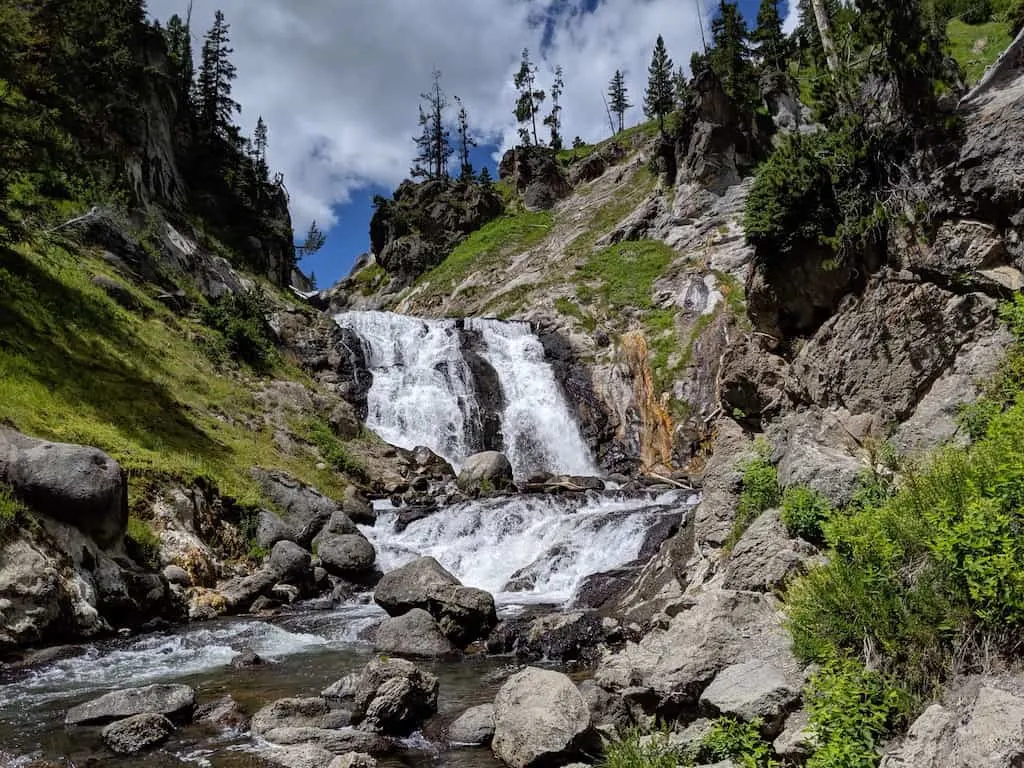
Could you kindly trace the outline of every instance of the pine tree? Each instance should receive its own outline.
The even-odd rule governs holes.
[[[517,120],[520,124],[519,133],[522,143],[527,146],[531,144],[531,135],[533,144],[538,144],[536,124],[536,116],[546,95],[544,91],[536,88],[536,77],[537,67],[530,59],[529,50],[525,47],[522,52],[521,67],[514,77],[513,81],[518,93],[514,112]],[[532,133],[526,126],[527,121],[532,125]]]
[[[563,71],[561,65],[555,67],[554,78],[551,90],[552,108],[551,113],[542,122],[550,128],[550,147],[556,151],[560,151],[564,145],[560,134],[561,122],[560,114],[561,110],[559,99],[564,90]]]
[[[176,14],[169,19],[167,27],[163,32],[167,47],[169,61],[172,69],[178,106],[179,115],[187,115],[191,113],[191,95],[195,73],[191,39],[190,24],[188,20],[184,21]]]
[[[470,149],[477,146],[477,142],[472,136],[469,131],[467,112],[460,98],[456,95],[455,99],[459,106],[458,119],[459,156],[460,164],[460,179],[465,181],[472,180],[474,172],[470,159]]]
[[[317,220],[313,220],[308,230],[303,244],[296,248],[300,256],[307,256],[317,252],[325,245],[327,237],[320,229],[316,221]]]
[[[479,185],[485,189],[491,189],[493,185],[493,180],[486,166],[481,169],[478,178]]]
[[[232,139],[236,132],[232,119],[233,114],[240,111],[240,105],[231,98],[231,83],[236,77],[236,68],[228,58],[233,51],[229,46],[229,28],[222,11],[216,10],[214,24],[204,38],[201,65],[197,85],[198,97],[199,121],[208,138]]]
[[[266,124],[261,116],[259,116],[254,134],[253,143],[253,158],[259,180],[262,183],[267,183],[269,175],[269,171],[267,159],[268,139],[268,130]]]
[[[616,70],[609,84],[608,92],[609,106],[613,114],[617,115],[618,132],[624,131],[624,117],[626,110],[633,106],[628,100],[627,90],[621,70]]]
[[[674,97],[672,81],[673,63],[669,57],[664,42],[663,38],[660,34],[657,39],[648,70],[649,79],[644,98],[644,113],[650,119],[658,118],[660,131],[664,134],[664,119],[672,110],[674,106]]]
[[[712,32],[713,46],[708,53],[709,65],[721,82],[726,93],[738,104],[744,106],[752,105],[756,101],[758,88],[750,57],[751,53],[748,41],[749,34],[745,23],[736,3],[720,0],[719,10],[712,22]]]
[[[417,152],[411,172],[414,177],[425,177],[429,179],[440,179],[448,177],[447,163],[454,152],[450,140],[450,134],[445,123],[445,110],[448,105],[448,99],[440,85],[441,71],[435,70],[432,75],[433,85],[429,91],[420,95],[425,104],[420,106],[418,121],[421,127],[421,134],[414,139],[417,147]]]
[[[789,52],[789,47],[785,36],[782,30],[782,21],[778,11],[778,0],[761,0],[760,6],[757,18],[757,26],[750,36],[751,41],[757,44],[757,54],[762,63],[763,68],[778,71],[784,71]]]
[[[685,74],[683,67],[679,66],[673,74],[673,89],[676,109],[680,110],[685,108],[689,102],[690,98],[690,90],[689,83]]]

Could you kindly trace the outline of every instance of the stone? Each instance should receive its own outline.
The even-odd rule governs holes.
[[[441,657],[455,654],[459,652],[441,632],[434,618],[423,609],[416,608],[401,616],[389,618],[378,626],[374,634],[374,649],[378,652],[391,655],[421,657]]]
[[[494,733],[492,748],[494,755],[512,768],[523,768],[566,762],[587,747],[592,735],[590,714],[585,700],[576,687],[566,675],[551,670],[529,667],[509,678],[496,695],[494,706]]]
[[[355,524],[373,525],[376,520],[376,514],[372,505],[356,488],[349,486],[345,490],[342,502],[342,510]]]
[[[163,576],[170,584],[180,586],[186,588],[192,586],[192,580],[187,571],[176,565],[168,565],[163,570]]]
[[[231,661],[231,667],[238,669],[265,665],[265,660],[249,648],[235,655]]]
[[[349,699],[354,697],[359,681],[360,677],[359,673],[350,673],[324,689],[321,693],[322,697],[333,699]]]
[[[283,768],[328,768],[335,757],[333,753],[315,745],[308,744],[298,746],[276,747],[260,751],[259,755],[262,760]]]
[[[813,733],[810,728],[810,718],[806,710],[800,709],[787,716],[782,732],[773,741],[773,748],[779,757],[793,764],[803,764],[813,752],[815,747],[815,741]]]
[[[66,632],[73,615],[73,597],[61,573],[60,562],[26,539],[18,537],[0,543],[0,650],[39,642]]]
[[[275,581],[282,581],[288,583],[301,583],[307,580],[311,575],[311,557],[310,553],[298,545],[290,541],[281,541],[273,545],[267,565],[270,572],[276,576]]]
[[[249,718],[242,706],[229,694],[226,694],[218,700],[197,707],[194,714],[194,722],[203,723],[234,732],[240,732],[248,729]]]
[[[257,541],[261,547],[269,548],[281,540],[291,541],[307,549],[316,535],[339,507],[336,503],[311,487],[305,485],[287,473],[254,468],[251,473],[260,485],[264,493],[280,513],[268,512],[262,516],[257,534]]]
[[[0,481],[12,487],[22,501],[36,512],[74,526],[93,539],[100,547],[108,547],[122,540],[128,521],[127,477],[118,463],[98,448],[33,439],[10,429],[0,427]]]
[[[415,730],[427,718],[436,713],[439,684],[435,676],[421,670],[411,662],[395,658],[377,658],[367,664],[361,672],[353,700],[352,722],[389,735],[404,736]]]
[[[65,724],[70,726],[99,725],[145,713],[164,715],[175,723],[186,723],[191,719],[195,706],[195,691],[188,686],[177,684],[156,684],[150,686],[113,691],[91,701],[73,707],[66,713]]]
[[[817,548],[803,540],[790,538],[781,520],[779,509],[770,509],[761,514],[743,534],[730,553],[723,585],[727,589],[769,592],[783,587],[789,579],[803,572],[807,561],[817,553]]]
[[[114,722],[103,728],[101,737],[105,745],[115,753],[123,755],[134,755],[151,748],[165,741],[176,730],[172,722],[162,714],[144,713]]]
[[[349,752],[335,758],[327,768],[376,768],[377,762],[371,755],[363,752]]]
[[[955,765],[950,758],[953,736],[956,729],[955,714],[940,704],[931,704],[915,721],[898,747],[889,750],[880,763],[880,768],[944,768]]]
[[[335,754],[344,752],[357,751],[378,754],[386,753],[391,748],[388,740],[378,734],[365,730],[349,727],[326,728],[291,726],[272,729],[261,734],[264,739],[272,744],[285,746],[302,745],[312,745],[326,750]]]
[[[319,538],[317,553],[324,568],[330,573],[344,578],[364,573],[372,570],[376,559],[376,552],[373,546],[361,533],[343,534],[325,533]]]
[[[758,718],[762,719],[762,731],[766,737],[773,738],[781,732],[785,716],[800,702],[800,688],[792,685],[788,675],[759,658],[724,668],[700,696],[699,705],[711,716],[727,715],[749,722]]]
[[[489,746],[493,737],[495,728],[494,723],[494,704],[483,704],[467,709],[448,726],[448,739],[452,744],[461,745],[480,745]]]
[[[470,456],[466,458],[459,473],[457,481],[459,489],[466,493],[477,492],[484,490],[504,490],[512,487],[514,482],[512,466],[505,455],[496,451],[484,451]]]
[[[349,716],[345,711],[332,709],[327,700],[320,697],[291,697],[277,700],[263,707],[253,715],[250,727],[254,735],[261,736],[272,731],[291,728],[306,728],[325,729],[340,728],[349,724]]]
[[[556,202],[569,193],[570,187],[556,159],[556,152],[548,148],[530,145],[517,147],[506,152],[499,165],[499,177],[504,180],[509,178],[521,196],[525,207],[529,210],[545,210],[553,208]]]
[[[420,557],[398,568],[385,573],[376,587],[374,593],[374,601],[392,616],[400,616],[417,607],[425,607],[432,592],[460,585],[458,579],[448,571],[433,557]]]

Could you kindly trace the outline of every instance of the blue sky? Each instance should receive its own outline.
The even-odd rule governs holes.
[[[564,67],[563,135],[597,141],[609,134],[602,95],[615,68],[623,70],[633,102],[640,105],[654,39],[661,33],[675,62],[685,65],[700,42],[697,2],[711,9],[718,0],[344,0],[261,0],[256,14],[251,0],[192,0],[193,42],[196,52],[217,8],[226,13],[237,73],[232,95],[243,107],[238,123],[249,136],[261,115],[270,129],[268,159],[273,171],[283,171],[295,230],[301,238],[314,218],[329,236],[324,250],[301,263],[325,288],[348,273],[355,258],[368,249],[368,226],[374,194],[388,195],[407,175],[413,150],[419,94],[429,86],[431,70],[440,69],[446,93],[461,96],[481,146],[474,155],[475,166],[487,163],[494,173],[494,156],[516,143],[516,128],[511,108],[515,97],[512,81],[523,47],[529,47],[540,67],[540,86],[548,90],[554,65]],[[190,0],[148,0],[151,16],[164,20],[187,9]],[[748,20],[756,16],[757,0],[739,0]],[[626,116],[631,123],[642,119],[639,105]]]

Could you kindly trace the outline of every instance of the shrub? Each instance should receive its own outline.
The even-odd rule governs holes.
[[[16,496],[11,488],[4,484],[0,483],[0,537],[13,530],[18,525],[19,519],[27,510]]]
[[[277,351],[272,340],[272,332],[267,321],[269,306],[264,292],[258,288],[244,293],[225,293],[202,310],[202,321],[218,332],[222,338],[226,349],[232,358],[250,365],[254,369],[261,372],[271,369],[277,358]]]
[[[804,694],[817,744],[815,751],[807,763],[807,768],[875,768],[879,760],[879,748],[884,737],[900,724],[911,703],[905,693],[878,674],[847,658],[831,661],[812,678]]]
[[[701,764],[730,760],[738,763],[743,768],[771,768],[780,764],[772,759],[772,748],[760,735],[761,720],[757,719],[748,723],[726,718],[719,718],[702,740],[697,750],[695,761]]]
[[[350,455],[341,440],[336,437],[327,423],[319,419],[312,419],[305,424],[305,431],[311,443],[317,447],[323,459],[337,471],[347,473],[356,477],[364,478],[366,474],[365,469],[358,461]]]
[[[676,768],[680,763],[680,751],[668,742],[667,733],[657,733],[644,736],[638,729],[627,733],[623,738],[611,742],[606,746],[604,758],[599,765],[603,768]]]
[[[737,504],[736,517],[726,546],[730,548],[737,542],[747,528],[763,511],[779,505],[780,499],[780,491],[776,469],[769,460],[767,443],[757,446],[758,453],[756,457],[742,465],[742,490]]]
[[[148,522],[134,516],[129,516],[125,538],[125,542],[128,553],[135,561],[151,570],[156,570],[160,563],[159,557],[160,545],[159,539],[150,526]]]
[[[823,540],[822,523],[830,517],[834,510],[828,500],[812,489],[798,485],[787,488],[782,496],[781,518],[790,536],[800,537],[812,542],[819,543]]]

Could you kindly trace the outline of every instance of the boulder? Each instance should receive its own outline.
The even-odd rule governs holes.
[[[125,755],[134,755],[153,747],[165,741],[175,730],[173,723],[164,715],[149,713],[144,713],[111,723],[102,729],[101,737],[105,745],[115,753]]]
[[[186,588],[192,586],[192,580],[187,571],[176,565],[168,565],[163,570],[163,576],[170,584]]]
[[[761,718],[763,735],[771,739],[780,734],[786,715],[800,703],[800,689],[792,684],[790,678],[786,674],[759,658],[725,668],[717,674],[713,681],[704,691],[699,700],[700,706],[711,716],[726,715],[749,722]]]
[[[506,152],[499,165],[499,175],[502,180],[510,178],[522,198],[524,206],[529,210],[545,210],[553,208],[556,202],[568,194],[571,189],[557,161],[555,151],[548,148],[530,145],[517,147]]]
[[[127,525],[128,515],[127,483],[125,473],[116,461],[98,448],[33,439],[10,429],[0,427],[0,481],[10,486],[25,503],[35,511],[74,526],[93,539],[102,547],[108,547],[122,540]]]
[[[349,752],[335,758],[327,768],[376,768],[377,762],[371,755],[363,752]]]
[[[272,731],[293,728],[302,728],[325,729],[340,728],[348,724],[349,716],[345,711],[332,709],[327,700],[320,697],[292,697],[277,700],[265,706],[253,715],[250,728],[254,735],[262,736]]]
[[[533,660],[546,659],[550,660],[592,662],[600,658],[600,647],[606,636],[604,625],[600,616],[594,613],[579,611],[557,612],[538,617],[508,618],[492,632],[487,641],[487,648],[490,653],[515,653],[518,657]]]
[[[311,554],[292,541],[282,540],[275,544],[268,559],[260,569],[248,576],[233,579],[218,588],[228,612],[236,612],[251,606],[256,598],[267,595],[280,583],[305,585],[312,580]]]
[[[803,571],[807,561],[817,553],[817,548],[801,539],[790,538],[780,518],[779,509],[770,509],[761,514],[744,533],[731,552],[727,565],[723,586],[728,589],[768,592],[783,587],[788,580]]]
[[[465,460],[459,473],[457,481],[459,489],[466,493],[479,492],[483,490],[504,490],[512,487],[514,482],[512,466],[505,455],[496,451],[484,451],[470,456]]]
[[[305,485],[287,473],[278,470],[270,471],[255,467],[251,472],[268,499],[273,502],[277,512],[263,512],[257,532],[257,541],[261,547],[270,548],[278,541],[285,540],[294,542],[308,549],[314,537],[338,508],[337,504],[313,488]]]
[[[259,756],[264,761],[282,768],[328,768],[335,757],[333,753],[313,744],[305,744],[297,746],[277,747],[260,751]]]
[[[463,745],[490,745],[493,738],[495,729],[494,720],[494,704],[482,704],[468,709],[448,726],[448,739],[452,744]]]
[[[436,713],[439,684],[436,677],[421,670],[408,660],[390,659],[373,659],[362,671],[353,700],[352,722],[379,732],[404,737],[418,728],[427,718]]]
[[[810,728],[810,718],[806,710],[800,709],[789,715],[786,719],[783,730],[773,742],[773,748],[779,757],[794,765],[803,764],[813,753],[815,746],[815,741],[813,733]]]
[[[512,768],[525,768],[564,762],[587,747],[592,735],[590,713],[585,700],[571,680],[566,675],[550,670],[529,667],[506,680],[497,695],[494,704],[494,733],[492,748],[495,756]]]
[[[458,649],[441,632],[433,617],[422,609],[416,608],[401,616],[390,618],[377,627],[374,637],[374,649],[378,652],[391,655],[421,657],[441,657],[458,653]]]
[[[387,739],[378,734],[365,730],[350,727],[326,728],[296,726],[275,728],[261,734],[262,738],[270,743],[283,746],[312,745],[336,754],[345,752],[358,751],[379,754],[389,751],[390,745]]]
[[[332,518],[332,524],[337,516],[343,517],[352,527],[352,532],[338,533],[330,527],[320,534],[317,540],[317,553],[323,567],[330,573],[344,578],[356,576],[372,570],[376,559],[376,552],[373,546],[343,513],[336,513]]]
[[[91,701],[73,707],[66,713],[65,724],[70,726],[89,725],[99,725],[145,713],[163,715],[178,723],[186,723],[191,719],[195,706],[195,691],[188,686],[177,684],[156,684],[150,686],[113,691]]]
[[[207,724],[222,729],[238,732],[248,730],[249,718],[242,706],[230,695],[230,694],[226,694],[218,700],[197,707],[194,714],[194,722]]]
[[[355,524],[373,525],[376,520],[376,514],[371,503],[354,487],[350,486],[345,490],[342,502],[342,510]]]
[[[68,633],[73,619],[73,598],[62,576],[59,562],[25,539],[19,537],[0,543],[0,649],[40,642],[48,638]]]
[[[432,557],[422,557],[384,575],[375,589],[374,600],[392,616],[400,616],[415,608],[422,608],[435,618],[442,633],[459,647],[487,635],[497,622],[493,596],[482,590],[462,586],[458,580]]]
[[[350,673],[324,689],[321,693],[323,697],[331,699],[350,699],[354,697],[360,678],[360,673]]]
[[[311,557],[310,553],[293,542],[287,541],[281,541],[273,546],[267,565],[270,572],[276,576],[275,580],[290,583],[301,583],[307,580],[311,575]]]

